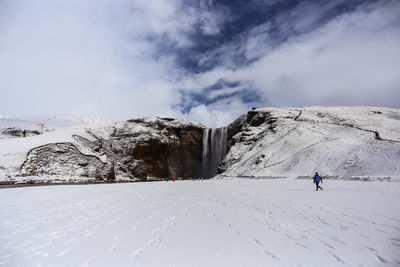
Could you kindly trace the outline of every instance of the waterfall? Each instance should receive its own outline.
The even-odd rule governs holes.
[[[227,141],[228,130],[226,126],[221,128],[205,129],[203,135],[202,168],[202,175],[208,178],[214,176],[216,172],[219,165],[227,154]]]
[[[209,159],[209,134],[211,130],[211,129],[206,128],[203,133],[202,158],[202,175],[208,177],[209,162],[208,157]]]

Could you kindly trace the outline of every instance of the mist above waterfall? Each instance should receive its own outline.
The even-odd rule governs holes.
[[[203,135],[203,140],[202,163],[202,176],[205,176],[207,178],[213,177],[216,173],[217,169],[219,165],[227,154],[228,131],[227,127],[218,128],[205,129]]]

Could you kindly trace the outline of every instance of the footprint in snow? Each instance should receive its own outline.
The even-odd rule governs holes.
[[[329,247],[329,248],[334,250],[335,248],[331,245],[323,241],[320,241],[321,243],[327,247]]]
[[[93,260],[95,257],[93,256],[89,258],[84,262],[80,265],[80,267],[84,267],[90,265],[90,264]]]
[[[347,245],[347,243],[343,241],[338,237],[331,237],[331,240],[341,244],[343,245]]]
[[[295,242],[296,245],[301,247],[310,251],[311,251],[313,250],[304,245],[298,242]]]
[[[324,254],[325,255],[331,258],[332,259],[333,259],[338,262],[343,263],[344,263],[342,259],[335,254],[329,251],[325,251]]]
[[[116,251],[118,247],[119,246],[115,245],[113,246],[108,250],[111,252],[115,251],[115,249]]]
[[[154,235],[160,232],[161,229],[159,228],[154,229],[151,233],[153,235]]]
[[[96,232],[94,231],[89,231],[85,233],[84,236],[85,237],[87,237],[92,235]]]
[[[143,253],[144,252],[143,249],[138,249],[134,251],[131,253],[131,257],[132,256],[136,258],[139,258]]]
[[[373,252],[379,252],[377,250],[371,247],[366,246],[365,248]]]
[[[284,235],[288,238],[293,240],[295,238],[287,233],[284,233]]]
[[[240,232],[236,230],[233,230],[235,231],[233,232],[239,236],[243,235],[240,233],[242,232]]]
[[[264,249],[263,248],[263,253],[271,257],[276,260],[279,260],[279,258],[272,253]]]
[[[67,249],[63,251],[62,251],[55,256],[57,257],[61,257],[68,253],[70,250],[71,249]]]
[[[70,239],[66,241],[65,240],[65,244],[69,245],[73,245],[79,242],[79,239],[73,238],[71,239]]]
[[[152,246],[155,242],[159,242],[159,243],[163,240],[159,237],[154,238],[156,239],[152,239],[146,243],[148,246]]]
[[[254,238],[253,237],[253,242],[258,245],[263,245],[260,241]]]
[[[113,238],[117,240],[123,237],[124,235],[124,233],[121,233],[119,234]]]
[[[175,222],[176,218],[177,217],[173,216],[169,218],[166,222],[166,224],[171,224],[171,226],[175,226]]]
[[[301,238],[306,240],[310,239],[308,237],[302,234],[301,233]]]
[[[400,248],[400,244],[397,240],[397,243],[396,241],[392,241],[392,245],[393,245]]]
[[[388,263],[388,261],[384,258],[381,256],[377,254],[375,256],[376,260],[377,260],[382,263]]]
[[[378,228],[376,228],[375,231],[380,232],[386,234],[387,234],[387,232]]]

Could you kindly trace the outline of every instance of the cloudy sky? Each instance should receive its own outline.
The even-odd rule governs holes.
[[[400,1],[324,0],[307,1],[289,0],[50,0],[0,0],[0,115],[15,117],[50,114],[79,114],[117,119],[126,119],[145,116],[165,116],[189,119],[213,127],[225,125],[252,107],[276,106],[343,105],[373,105],[400,108]]]

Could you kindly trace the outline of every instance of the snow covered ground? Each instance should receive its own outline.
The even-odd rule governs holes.
[[[313,183],[309,180],[291,179],[232,179],[218,180],[114,184],[48,186],[0,189],[0,266],[400,266],[400,210],[398,206],[400,198],[400,182],[324,181],[324,191],[315,192]]]

